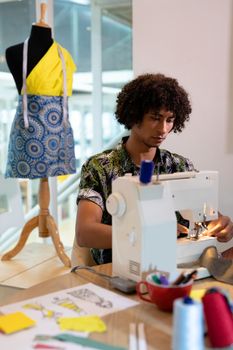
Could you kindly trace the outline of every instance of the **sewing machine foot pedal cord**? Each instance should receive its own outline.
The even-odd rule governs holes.
[[[122,292],[127,294],[131,294],[136,292],[136,286],[137,282],[124,278],[122,278],[118,276],[114,276],[112,277],[108,275],[101,273],[95,270],[89,266],[81,265],[80,265],[73,267],[71,270],[71,272],[76,272],[76,271],[81,269],[85,269],[93,273],[94,273],[108,281],[109,281],[111,287],[112,287]]]

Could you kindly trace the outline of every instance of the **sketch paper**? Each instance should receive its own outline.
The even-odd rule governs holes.
[[[0,339],[1,349],[15,350],[15,343],[19,349],[33,349],[33,340],[36,335],[44,334],[45,335],[55,335],[62,332],[57,321],[61,317],[75,317],[83,315],[96,315],[101,317],[114,312],[120,311],[138,304],[137,302],[91,283],[82,285],[38,297],[25,300],[17,303],[4,306],[0,308],[0,311],[5,314],[20,311],[22,312],[36,322],[36,326],[10,335],[0,334]],[[69,332],[73,334],[87,337],[88,333]],[[69,344],[62,343],[63,349],[69,349]]]

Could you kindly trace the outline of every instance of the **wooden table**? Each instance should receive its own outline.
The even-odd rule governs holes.
[[[6,286],[16,287],[21,288],[28,288],[39,283],[43,282],[56,276],[62,275],[70,271],[70,267],[66,267],[61,261],[57,255],[54,246],[50,244],[40,243],[28,243],[24,248],[19,254],[10,260],[6,261],[0,260],[0,284]],[[71,255],[72,248],[65,248],[66,254]]]
[[[156,306],[146,302],[140,302],[140,304],[134,307],[115,313],[108,315],[103,318],[107,325],[107,332],[102,334],[93,333],[90,337],[96,340],[102,341],[109,344],[121,346],[126,348],[128,347],[129,331],[129,323],[132,322],[136,323],[143,322],[145,326],[145,330],[148,346],[148,350],[155,350],[171,349],[172,323],[172,314],[159,311]],[[12,303],[37,296],[38,296],[91,282],[108,289],[111,289],[108,282],[102,278],[86,270],[79,270],[75,273],[68,273],[62,276],[57,277],[45,282],[39,284],[28,289],[18,292],[4,301],[0,305]],[[212,279],[205,279],[205,280],[194,282],[194,289],[216,287],[220,287],[228,290],[233,298],[233,287],[229,285],[218,282]],[[111,263],[94,267],[96,270],[106,274],[111,275],[112,269]],[[139,300],[136,294],[128,296],[133,299],[139,301]],[[113,289],[117,293],[126,296],[126,295]]]

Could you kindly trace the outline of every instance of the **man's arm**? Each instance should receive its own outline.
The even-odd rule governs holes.
[[[101,223],[102,217],[102,210],[100,206],[89,200],[82,199],[79,201],[76,219],[76,237],[78,245],[82,247],[97,248],[101,248],[106,249],[112,247],[112,230],[111,226]]]

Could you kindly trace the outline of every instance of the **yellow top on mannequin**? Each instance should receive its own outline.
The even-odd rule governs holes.
[[[63,96],[63,81],[62,62],[58,52],[58,45],[55,41],[46,53],[32,70],[28,76],[26,80],[26,90],[27,94],[35,95],[56,96]],[[59,45],[65,60],[67,81],[67,96],[71,96],[72,92],[73,73],[76,69],[75,64],[71,56],[67,50]]]

